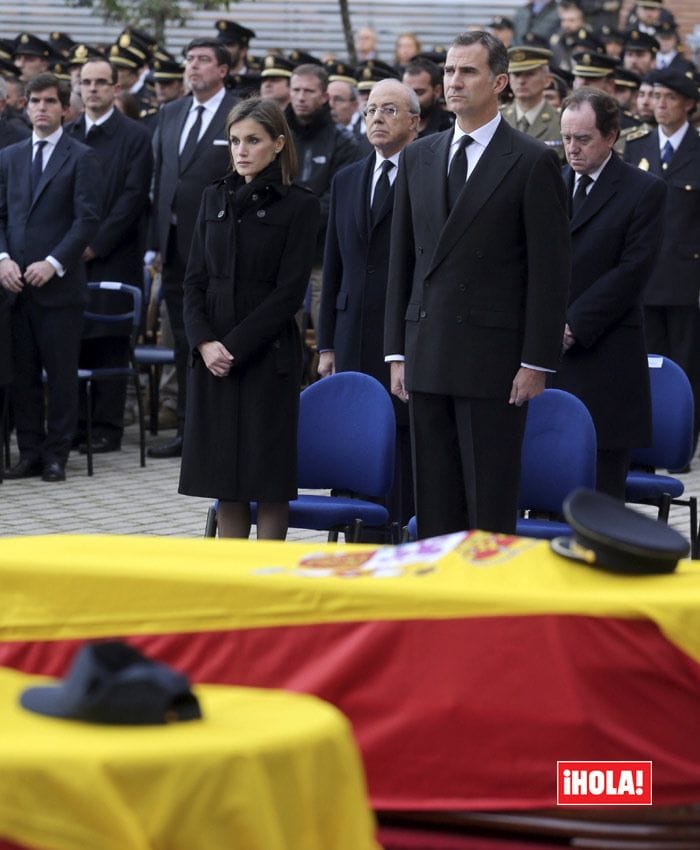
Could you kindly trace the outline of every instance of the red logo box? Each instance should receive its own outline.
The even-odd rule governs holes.
[[[652,761],[557,761],[557,805],[652,805]]]

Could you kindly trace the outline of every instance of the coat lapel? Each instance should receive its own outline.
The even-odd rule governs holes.
[[[70,146],[69,135],[65,131],[61,136],[42,174],[36,191],[33,196],[30,208],[30,213],[38,201],[47,185],[58,172],[65,162],[68,157]]]
[[[420,183],[423,193],[422,202],[429,214],[428,221],[436,239],[438,239],[447,219],[447,166],[449,150],[453,136],[453,129],[435,135],[433,143],[429,145],[421,152],[420,169]]]
[[[593,185],[585,201],[571,221],[571,233],[575,232],[583,226],[616,194],[620,180],[620,161],[614,151],[609,162]]]
[[[671,177],[677,172],[686,168],[689,164],[697,155],[697,150],[700,146],[700,139],[691,124],[688,128],[665,173],[666,177]]]
[[[374,150],[365,160],[359,174],[359,184],[358,189],[355,193],[354,206],[354,214],[358,230],[362,238],[366,240],[368,236],[370,228],[369,221],[369,202],[371,186],[371,177],[373,172],[375,161],[375,155]]]
[[[431,271],[444,259],[471,224],[481,209],[501,183],[505,176],[516,163],[520,155],[512,150],[512,136],[515,131],[511,129],[505,120],[501,120],[493,138],[482,155],[475,169],[468,177],[465,189],[461,194],[445,223],[436,247],[431,266]],[[446,155],[443,178],[438,180],[433,175],[433,182],[441,186],[443,201],[443,209],[446,210]],[[452,133],[448,133],[448,148]]]

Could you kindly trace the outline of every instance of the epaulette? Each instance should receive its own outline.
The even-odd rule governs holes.
[[[620,136],[627,142],[633,141],[645,137],[651,132],[651,128],[647,125],[640,126],[632,127],[620,131]]]

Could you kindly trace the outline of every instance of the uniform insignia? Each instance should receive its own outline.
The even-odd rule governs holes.
[[[265,68],[270,68],[274,67],[275,60],[274,56],[270,55],[269,55],[265,57],[264,64]]]
[[[364,80],[371,80],[372,76],[372,73],[371,68],[368,67],[363,70],[362,76]]]
[[[110,51],[109,55],[112,57],[118,57],[120,52],[119,46],[117,45],[112,45],[110,49]]]
[[[582,56],[582,63],[585,65],[591,65],[592,62],[590,54],[587,53]]]
[[[124,48],[129,47],[131,41],[130,37],[128,33],[123,33],[119,38],[118,42],[119,46]]]
[[[548,121],[551,119],[551,115],[547,112],[544,112],[540,114],[543,121]]]
[[[223,20],[222,20],[218,22],[218,28],[222,31],[224,31],[226,28],[226,22]]]
[[[521,62],[526,61],[527,55],[524,51],[518,51],[511,54],[511,60],[514,62]]]
[[[635,126],[622,130],[620,134],[623,139],[627,142],[633,141],[644,137],[649,134],[651,130],[648,125],[643,125],[641,126]]]
[[[630,34],[630,38],[633,40],[639,40],[640,36],[638,31],[637,30],[633,30]]]
[[[646,158],[642,158],[638,164],[638,168],[644,171],[649,171],[650,167],[650,163],[649,162]]]
[[[27,34],[22,34],[21,38],[20,40],[22,44],[25,44],[29,42],[29,38]]]
[[[88,54],[88,50],[85,45],[81,44],[76,48],[74,56],[77,61],[81,62],[87,59]]]

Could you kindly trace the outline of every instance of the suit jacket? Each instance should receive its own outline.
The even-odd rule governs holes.
[[[452,130],[412,142],[402,153],[395,188],[385,332],[385,354],[406,354],[406,389],[457,396],[507,399],[520,363],[555,369],[561,346],[570,276],[570,238],[565,190],[556,153],[501,121],[449,217],[447,213],[446,174]]]
[[[145,128],[115,109],[109,119],[99,127],[97,134],[85,140],[85,116],[81,117],[66,129],[77,140],[84,143],[94,151],[99,160],[103,179],[103,216],[99,229],[89,244],[97,256],[86,266],[91,280],[114,280],[141,287],[143,280],[143,258],[145,243],[145,219],[149,200],[148,196],[152,175],[152,156],[150,136]]]
[[[225,133],[226,117],[239,98],[227,91],[218,109],[198,144],[194,155],[183,173],[179,173],[179,142],[193,99],[191,94],[163,106],[160,111],[158,125],[153,142],[155,160],[154,175],[154,201],[153,244],[149,246],[165,252],[173,213],[177,221],[177,244],[181,256],[185,261],[188,256],[197,215],[204,188],[214,181],[222,178],[230,169],[230,155]]]
[[[665,232],[660,253],[645,294],[645,304],[653,306],[697,306],[700,293],[700,136],[690,125],[667,170],[662,169],[657,129],[653,129],[644,135],[627,142],[624,154],[625,161],[660,177],[666,182],[668,189],[664,210]]]
[[[599,449],[633,448],[648,445],[651,439],[650,393],[642,314],[642,295],[660,248],[663,231],[663,208],[667,189],[661,180],[632,168],[613,154],[571,223],[573,262],[572,284],[567,320],[577,341],[563,356],[553,384],[578,396],[588,407],[596,426]],[[574,172],[566,165],[564,175],[570,198],[573,193]]]
[[[31,129],[17,119],[0,118],[0,149],[4,148],[23,140],[31,135]]]
[[[97,231],[101,212],[101,185],[99,165],[93,151],[64,132],[61,136],[43,173],[36,193],[32,199],[30,179],[32,155],[32,142],[31,138],[0,151],[0,253],[7,252],[23,271],[31,263],[53,256],[66,269],[63,278],[56,275],[42,288],[26,287],[22,295],[45,307],[84,305],[86,298],[86,279],[82,253]]]
[[[340,169],[333,180],[323,266],[323,285],[317,337],[317,348],[334,350],[336,371],[359,371],[373,376],[390,390],[390,372],[383,355],[383,331],[394,191],[392,187],[372,225],[370,213],[370,190],[375,161],[374,149],[369,157]],[[406,405],[395,399],[398,414],[406,420]]]

